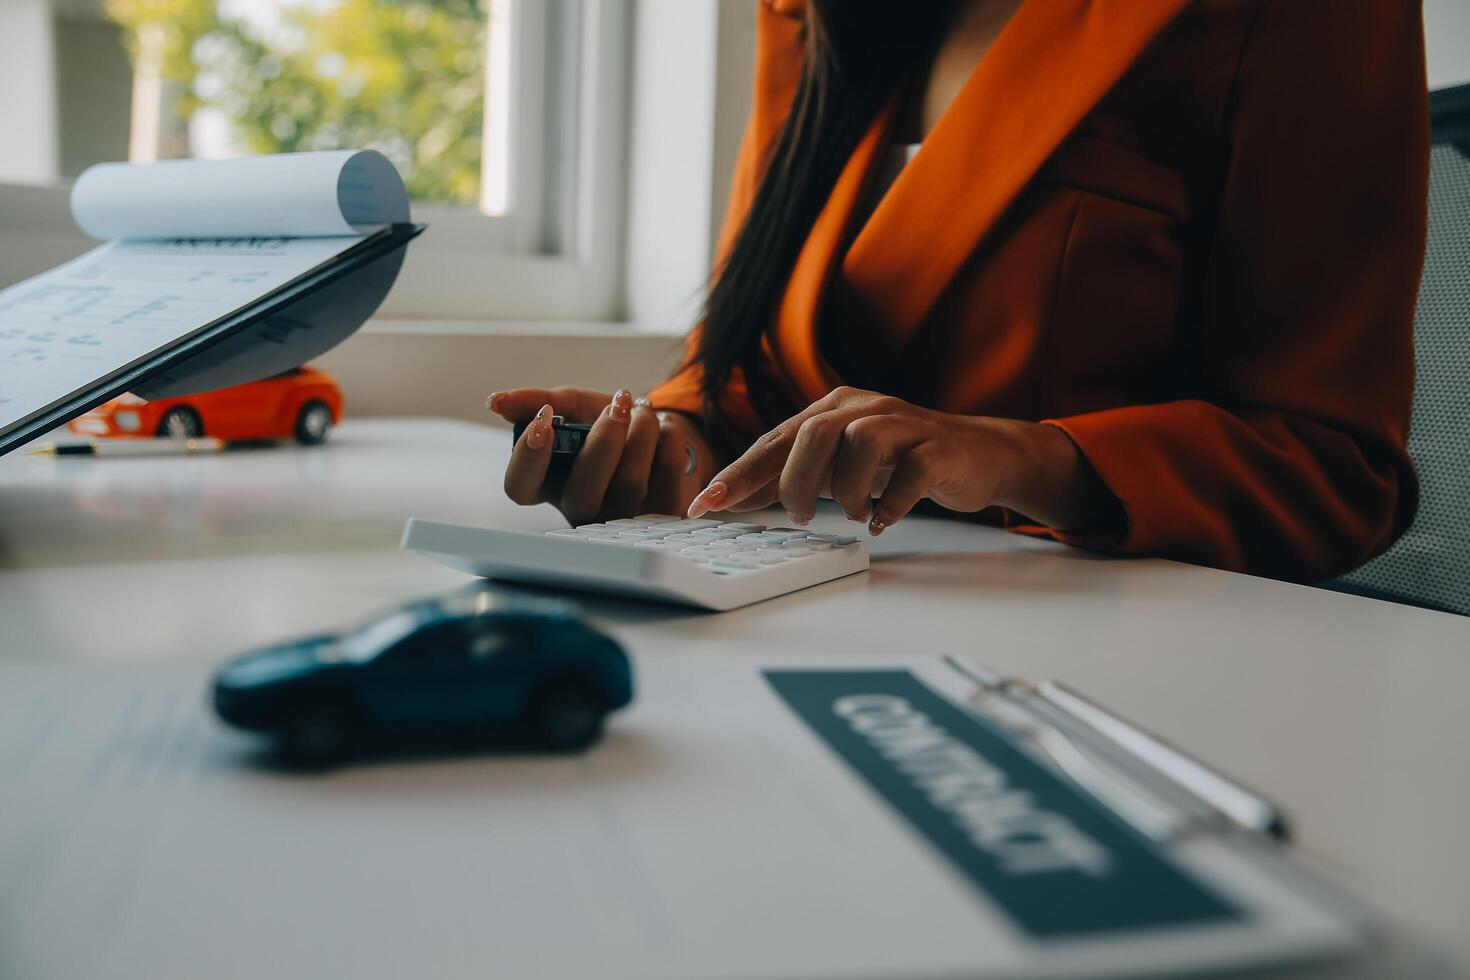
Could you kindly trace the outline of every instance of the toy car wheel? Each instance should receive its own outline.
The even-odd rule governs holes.
[[[350,755],[355,743],[356,727],[352,713],[344,706],[336,703],[316,703],[301,704],[289,714],[279,733],[278,749],[282,759],[291,765],[306,768],[321,768],[341,761]]]
[[[556,750],[567,751],[583,748],[596,740],[601,732],[606,712],[603,700],[594,687],[585,683],[571,682],[554,685],[544,690],[533,702],[532,720],[535,732],[541,744]]]
[[[297,442],[303,445],[316,445],[324,442],[333,424],[332,412],[328,405],[320,401],[309,401],[299,410],[294,430],[294,435]]]
[[[167,411],[160,421],[156,431],[157,436],[181,439],[196,438],[203,435],[203,425],[198,413],[188,407],[176,407]]]

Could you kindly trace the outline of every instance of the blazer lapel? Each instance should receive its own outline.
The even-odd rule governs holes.
[[[1023,3],[848,249],[842,267],[847,287],[901,345],[907,341],[980,242],[1049,157],[1152,42],[1192,0],[1029,0]],[[856,199],[848,181],[862,182],[880,148],[877,136],[888,124],[881,118],[842,178],[831,203],[812,232],[823,250],[838,247],[844,220]],[[815,350],[815,292],[796,308],[781,311],[804,319],[810,346]],[[820,358],[795,362],[820,364]]]

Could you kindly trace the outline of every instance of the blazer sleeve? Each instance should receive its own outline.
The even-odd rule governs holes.
[[[1017,527],[1079,545],[1126,553],[1144,553],[1300,581],[1318,581],[1354,568],[1392,543],[1414,517],[1418,486],[1406,449],[1413,385],[1413,315],[1425,242],[1429,133],[1420,0],[1262,0],[1241,57],[1227,125],[1228,155],[1196,338],[1203,399],[1119,408],[1048,421],[1067,432],[1126,511],[1126,529],[1117,536]]]
[[[804,4],[796,0],[762,0],[757,9],[755,82],[751,112],[738,154],[716,255],[716,268],[722,262],[753,201],[765,164],[791,106],[799,80],[802,61]],[[656,409],[677,411],[702,417],[702,369],[693,359],[699,328],[693,329],[686,340],[684,356],[675,374],[646,394]],[[736,429],[754,439],[765,430],[758,413],[750,402],[742,374],[737,370],[722,395],[721,408]]]

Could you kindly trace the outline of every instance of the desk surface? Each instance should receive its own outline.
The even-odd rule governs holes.
[[[1470,739],[1470,619],[1163,561],[1116,561],[968,524],[914,517],[875,541],[871,572],[721,615],[593,599],[586,611],[640,657],[842,652],[853,656],[954,651],[1022,677],[1061,679],[1286,805],[1307,858],[1464,970],[1470,970],[1470,842],[1470,788],[1462,758]],[[509,433],[454,421],[348,421],[322,449],[268,448],[186,458],[44,458],[14,454],[0,460],[0,612],[6,660],[127,662],[223,658],[250,646],[349,622],[406,597],[458,588],[464,577],[395,548],[406,516],[530,530],[559,526],[551,508],[515,508],[498,489]],[[816,523],[840,527],[841,517],[824,512]]]

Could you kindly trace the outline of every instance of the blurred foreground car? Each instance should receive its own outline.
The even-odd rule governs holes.
[[[630,662],[618,644],[579,620],[570,606],[558,603],[497,605],[487,592],[410,603],[344,633],[304,638],[246,653],[225,664],[216,674],[213,694],[216,711],[229,725],[276,735],[278,752],[289,763],[311,766],[328,765],[372,749],[461,743],[499,736],[553,750],[581,749],[599,738],[606,714],[631,702],[633,692]]]
[[[304,446],[322,443],[342,415],[343,398],[334,377],[314,368],[304,366],[260,381],[193,395],[150,401],[128,394],[113,399],[70,422],[68,428],[78,435],[113,437],[138,436],[188,438],[207,436],[233,441],[293,438]]]

